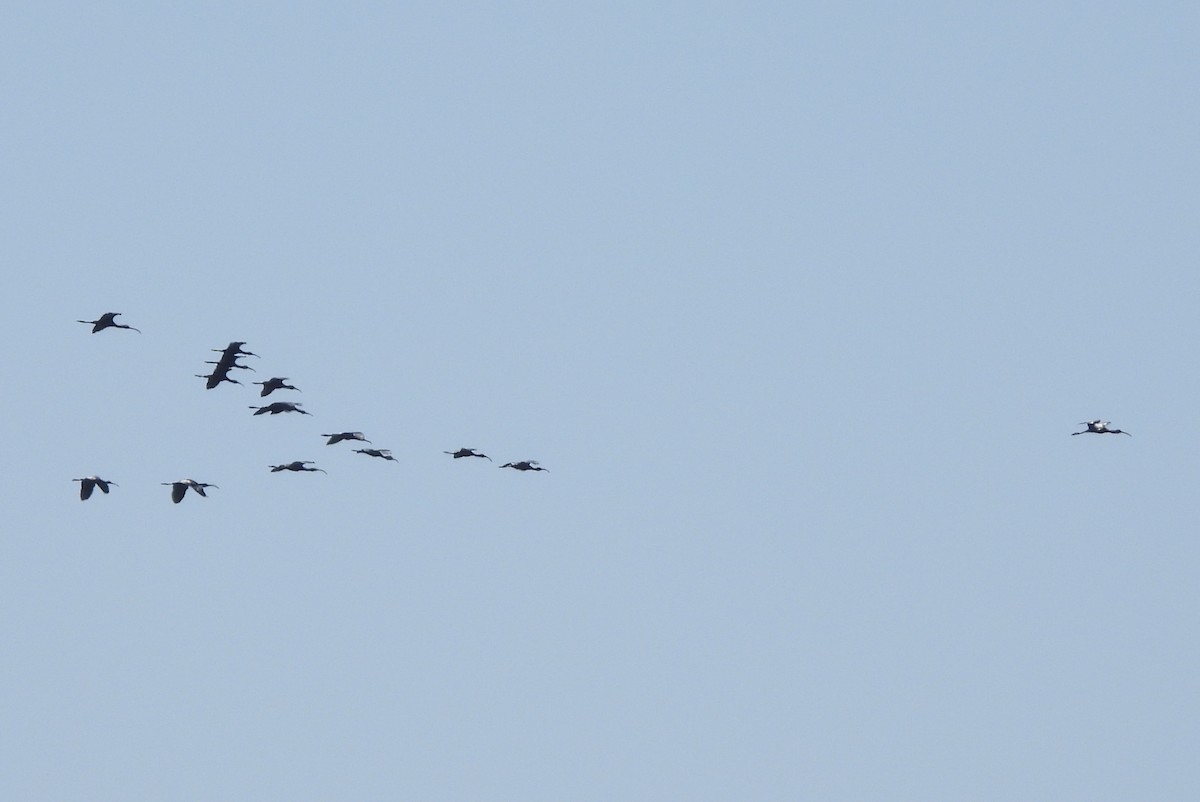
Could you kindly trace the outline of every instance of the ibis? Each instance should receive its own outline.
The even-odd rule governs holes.
[[[455,459],[466,457],[478,457],[487,459],[492,461],[490,457],[485,454],[479,453],[474,448],[461,448],[454,452],[446,451],[442,452],[450,455]]]
[[[1128,436],[1132,436],[1131,434],[1122,430],[1109,427],[1110,421],[1096,420],[1091,421],[1079,423],[1088,427],[1084,431],[1071,433],[1077,435],[1090,433],[1101,434],[1124,434]]]
[[[360,432],[341,432],[330,434],[322,434],[321,437],[328,437],[327,445],[332,445],[345,440],[355,440],[363,442],[372,443]]]
[[[108,328],[118,328],[132,330],[141,333],[140,330],[134,327],[116,322],[115,318],[123,313],[110,312],[106,312],[98,319],[93,321],[79,320],[77,322],[93,325],[92,332],[93,334]]]
[[[253,413],[255,416],[265,414],[275,415],[285,412],[295,412],[307,415],[312,414],[300,408],[300,404],[296,402],[278,401],[261,407],[250,406],[249,408],[258,410]]]
[[[295,461],[285,464],[268,466],[272,472],[288,471],[297,472],[327,472],[322,469],[306,466],[314,464],[312,461]]]
[[[297,387],[287,384],[287,377],[274,377],[266,381],[256,382],[252,384],[263,385],[259,396],[263,397],[267,396],[276,390],[284,389],[300,391]],[[245,367],[240,365],[236,367]]]
[[[538,466],[538,461],[530,460],[520,461],[514,463],[507,463],[498,467],[503,468],[512,468],[519,471],[547,471],[549,470]]]
[[[397,461],[389,449],[379,449],[370,448],[366,449],[354,449],[355,452],[365,454],[371,457],[381,458],[386,460]]]
[[[118,486],[115,482],[103,479],[98,476],[94,475],[74,480],[81,483],[80,490],[80,499],[83,500],[90,498],[95,488],[99,488],[104,494],[109,494],[109,486]]]
[[[179,480],[174,482],[160,483],[160,484],[172,487],[171,498],[173,502],[177,504],[183,500],[184,496],[189,488],[203,497],[208,497],[204,489],[210,487],[216,488],[219,487],[213,484],[198,482],[190,478]]]

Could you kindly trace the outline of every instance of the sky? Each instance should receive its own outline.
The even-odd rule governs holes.
[[[5,268],[0,314],[9,348],[0,415],[8,422],[0,497],[0,797],[25,800],[325,799],[552,800],[1182,800],[1200,795],[1200,669],[1195,428],[1200,118],[1192,4],[1044,3],[418,3],[15,3],[0,9],[0,257]],[[253,416],[258,380],[288,376],[309,415]],[[260,355],[211,392],[195,376],[231,340]],[[398,460],[373,460],[321,435],[357,429]],[[174,505],[161,483],[188,477],[219,487]],[[120,485],[81,504],[75,479],[95,473]],[[143,333],[80,326],[110,310]],[[1070,436],[1098,417],[1134,436]],[[308,459],[328,473],[270,473],[268,465]],[[453,460],[442,452],[467,446],[496,460]],[[546,473],[498,469],[520,459],[539,460]]]

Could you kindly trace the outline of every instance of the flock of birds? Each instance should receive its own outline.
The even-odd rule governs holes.
[[[238,362],[241,357],[258,355],[243,349],[245,341],[236,341],[221,349],[211,349],[222,354],[217,360],[205,361],[215,367],[207,374],[196,374],[197,378],[205,379],[205,389],[214,389],[224,382],[243,384],[229,375],[233,369],[255,370]],[[175,503],[181,502],[189,489],[202,497],[207,497],[206,488],[219,488],[214,484],[187,479],[160,483],[171,488],[171,500]],[[104,494],[109,494],[110,487],[119,486],[116,482],[93,475],[72,480],[80,483],[80,500],[88,500],[97,488]],[[299,402],[276,401],[260,406],[250,405],[254,415],[292,413],[310,415]],[[107,312],[95,320],[80,320],[76,322],[92,325],[91,333],[95,334],[110,328],[125,329],[141,333],[140,329],[115,321],[123,313]],[[288,377],[273,377],[267,380],[253,383],[261,386],[259,397],[266,397],[278,390],[300,391],[298,387],[288,384]],[[271,472],[327,472],[314,466],[314,461],[298,461],[268,466]],[[371,443],[362,432],[323,433],[327,446],[346,441]],[[499,468],[509,468],[522,472],[549,472],[534,459],[503,463]],[[397,461],[389,449],[371,448],[354,448],[356,453],[393,462]],[[473,457],[494,461],[489,456],[471,448],[460,448],[455,451],[443,451],[454,459]],[[1094,421],[1100,428],[1095,430],[1089,423],[1089,431],[1115,433],[1125,433],[1104,428],[1107,422]]]

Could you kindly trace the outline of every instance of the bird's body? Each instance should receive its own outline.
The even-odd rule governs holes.
[[[474,448],[461,448],[454,452],[446,451],[442,452],[450,455],[455,459],[466,457],[478,457],[487,459],[492,462],[490,457],[485,454],[479,453]]]
[[[260,407],[250,406],[249,408],[258,410],[254,414],[255,416],[265,414],[275,415],[285,412],[295,412],[307,415],[311,414],[300,408],[299,402],[291,402],[279,401]]]
[[[81,500],[87,500],[92,494],[95,488],[99,488],[104,494],[109,494],[109,486],[117,486],[117,483],[94,476],[90,476],[73,480],[81,483],[80,490],[80,496]]]
[[[92,321],[78,320],[77,322],[93,325],[91,333],[96,333],[107,328],[119,328],[131,330],[141,333],[139,329],[123,324],[115,322],[115,318],[123,313],[107,312],[102,315],[99,319]]]
[[[340,432],[342,433],[324,434],[320,435],[323,437],[328,437],[327,445],[332,445],[345,440],[355,440],[363,442],[371,443],[371,441],[365,438],[362,432]]]
[[[172,487],[171,497],[173,502],[177,504],[182,501],[186,492],[189,488],[203,497],[207,496],[205,489],[209,487],[217,488],[218,486],[212,484],[197,482],[191,479],[185,479],[172,482],[160,483]]]
[[[285,464],[269,466],[272,472],[288,471],[299,472],[327,472],[322,469],[305,467],[314,463],[311,461],[295,461]]]
[[[548,472],[548,469],[543,468],[538,465],[537,461],[530,460],[520,461],[514,463],[507,463],[498,467],[503,468],[512,468],[519,471],[543,471]]]
[[[1088,428],[1084,431],[1071,433],[1077,435],[1090,433],[1101,434],[1124,434],[1128,436],[1132,436],[1131,434],[1122,430],[1118,429],[1109,428],[1110,421],[1096,420],[1080,423]]]
[[[284,389],[300,391],[297,387],[287,384],[287,377],[274,377],[266,381],[260,382],[253,382],[253,384],[262,385],[260,396],[264,397],[276,390]]]
[[[395,457],[391,455],[391,451],[387,449],[378,449],[371,448],[367,449],[353,449],[357,453],[362,453],[370,456],[392,461],[398,461]]]

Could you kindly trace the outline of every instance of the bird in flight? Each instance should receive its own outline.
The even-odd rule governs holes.
[[[372,457],[376,457],[392,461],[398,461],[395,457],[391,455],[391,451],[387,449],[378,449],[370,448],[368,449],[353,449],[357,453],[362,453]]]
[[[442,452],[450,455],[455,459],[466,457],[478,457],[487,459],[491,461],[493,460],[485,454],[479,453],[473,448],[461,448],[454,452],[446,451]]]
[[[276,390],[283,389],[301,391],[297,387],[287,384],[287,377],[274,377],[266,381],[260,382],[253,382],[253,384],[262,385],[260,396],[264,397]],[[237,365],[236,367],[245,367]]]
[[[252,356],[259,357],[257,354],[243,350],[242,348],[246,343],[246,341],[232,341],[226,348],[220,349],[211,349],[212,351],[222,353],[222,360],[231,360],[235,359],[239,356]]]
[[[306,467],[308,465],[315,464],[311,461],[295,461],[285,464],[269,466],[272,473],[286,470],[296,472],[327,472],[322,469]]]
[[[1084,431],[1071,433],[1077,435],[1090,433],[1103,434],[1124,434],[1128,436],[1132,436],[1131,434],[1122,430],[1118,429],[1109,428],[1110,421],[1095,420],[1081,423],[1079,425],[1084,425],[1088,428]]]
[[[88,477],[73,480],[81,483],[80,490],[80,500],[87,500],[92,494],[95,488],[99,488],[104,494],[109,494],[109,486],[117,486],[117,483],[93,475]]]
[[[189,488],[203,497],[208,497],[204,489],[210,487],[216,488],[219,487],[213,484],[198,482],[191,479],[184,479],[173,482],[161,483],[160,484],[171,486],[171,498],[173,502],[177,504],[183,500],[184,496]]]
[[[211,364],[217,366],[214,372],[221,371],[227,371],[234,368],[248,370],[256,373],[256,369],[247,365],[238,364],[235,356],[232,360],[228,360],[206,361],[205,364]]]
[[[241,385],[242,383],[237,380],[230,378],[227,372],[223,372],[219,370],[215,369],[211,374],[195,374],[196,377],[206,379],[206,389],[213,389],[218,386],[221,382],[228,382]]]
[[[98,319],[93,321],[79,320],[77,322],[93,325],[92,332],[93,334],[111,327],[126,329],[135,331],[141,334],[140,330],[131,326],[115,322],[115,318],[123,313],[110,312],[106,312]]]
[[[547,471],[549,470],[538,466],[538,462],[533,460],[514,462],[507,463],[498,467],[503,468],[512,468],[519,471]]]
[[[370,443],[372,442],[364,437],[363,432],[340,432],[342,433],[324,434],[320,435],[323,437],[328,437],[327,445],[333,445],[344,440],[355,440]]]
[[[250,406],[249,408],[258,410],[254,414],[255,416],[265,414],[275,415],[284,412],[297,412],[301,414],[310,415],[312,414],[300,408],[300,404],[296,402],[279,401],[260,407]]]

